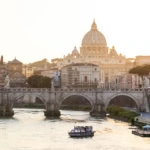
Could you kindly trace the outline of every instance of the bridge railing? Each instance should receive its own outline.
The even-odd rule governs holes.
[[[94,91],[92,92],[98,91],[96,92],[109,91],[142,91],[144,90],[140,88],[138,89],[109,89],[95,88],[69,88],[65,89],[56,89],[55,91],[61,92],[62,90],[63,92],[67,91],[65,92],[70,91],[83,92],[81,91],[87,92],[85,91],[89,92],[90,90],[90,92]]]
[[[50,88],[0,88],[0,92],[37,92],[41,93],[42,92],[95,92],[110,91],[119,91],[126,92],[124,91],[128,92],[126,91],[130,92],[128,91],[133,92],[133,91],[136,92],[142,91],[144,90],[140,88],[138,89],[114,89],[108,88],[110,89],[104,88],[63,88],[65,89],[61,88],[52,89]]]
[[[0,88],[0,92],[48,92],[52,90],[49,88]]]

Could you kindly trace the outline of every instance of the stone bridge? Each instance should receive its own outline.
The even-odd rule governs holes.
[[[90,89],[85,88],[71,89],[54,89],[40,88],[42,89],[34,88],[1,88],[0,91],[0,116],[12,116],[14,115],[13,106],[14,102],[26,96],[30,98],[33,97],[38,98],[42,101],[45,106],[45,116],[57,116],[61,115],[59,109],[63,101],[71,96],[80,96],[85,98],[91,105],[91,109],[92,107],[90,114],[93,116],[99,116],[104,115],[109,104],[112,99],[119,96],[126,96],[131,98],[135,103],[138,111],[144,111],[149,112],[150,110],[149,109],[150,89],[140,89],[132,90],[134,89],[124,90],[114,90],[94,89],[90,88]]]

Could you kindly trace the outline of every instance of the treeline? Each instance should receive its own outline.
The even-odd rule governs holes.
[[[51,88],[51,78],[45,76],[39,75],[34,75],[30,76],[27,80],[28,86],[32,88]]]
[[[133,111],[127,110],[122,108],[118,106],[109,106],[107,109],[107,113],[109,113],[109,117],[115,118],[123,121],[131,122],[135,119],[133,118],[139,115],[139,114]]]

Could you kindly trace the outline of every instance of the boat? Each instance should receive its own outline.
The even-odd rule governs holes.
[[[74,126],[73,130],[72,128],[70,132],[68,132],[69,136],[72,137],[93,137],[95,132],[94,130],[93,132],[93,127],[91,126]]]
[[[137,129],[132,130],[132,134],[133,134],[143,137],[150,137],[150,125],[144,125],[146,126],[142,126],[141,130],[140,128],[135,128]]]

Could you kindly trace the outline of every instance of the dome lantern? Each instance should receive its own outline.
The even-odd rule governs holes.
[[[95,21],[94,19],[92,26],[91,25],[91,30],[97,30],[97,26],[95,22]]]

